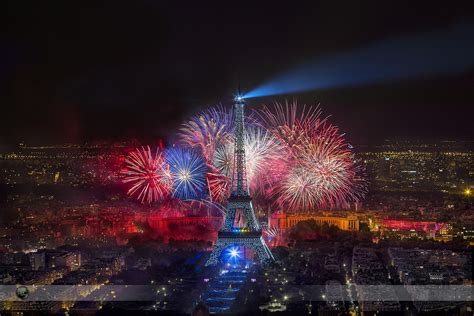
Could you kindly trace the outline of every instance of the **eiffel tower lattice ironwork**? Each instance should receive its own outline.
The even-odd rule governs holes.
[[[235,120],[234,143],[234,160],[232,180],[232,191],[228,200],[227,211],[223,227],[218,233],[218,238],[211,254],[205,266],[217,264],[221,257],[223,250],[231,246],[242,246],[248,249],[252,249],[261,263],[266,263],[274,261],[274,257],[265,242],[262,236],[262,231],[257,221],[252,204],[252,200],[249,193],[246,172],[246,162],[244,140],[245,127],[244,120],[244,110],[245,104],[244,99],[239,94],[235,99],[235,107],[234,114]],[[236,224],[236,217],[242,217],[244,224],[238,227]]]

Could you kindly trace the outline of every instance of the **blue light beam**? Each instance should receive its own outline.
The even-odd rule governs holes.
[[[466,71],[474,67],[474,24],[470,22],[459,22],[446,29],[419,33],[383,40],[364,48],[360,48],[331,57],[327,57],[307,63],[301,64],[290,71],[275,78],[244,95],[245,98],[249,98],[340,87],[346,87],[408,79],[414,79],[433,76],[456,74]]]

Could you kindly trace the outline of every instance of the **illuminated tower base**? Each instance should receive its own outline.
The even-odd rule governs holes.
[[[206,263],[206,266],[213,265],[219,263],[223,251],[227,248],[235,246],[242,246],[246,248],[254,251],[260,263],[264,264],[269,263],[274,261],[274,257],[263,239],[261,232],[256,232],[253,236],[249,235],[245,235],[245,233],[240,233],[239,232],[240,236],[227,236],[221,233],[220,231],[218,239],[215,245],[210,257]]]
[[[248,189],[245,166],[246,166],[244,140],[244,102],[241,97],[237,97],[235,105],[235,135],[234,164],[232,182],[232,192],[228,200],[227,211],[223,227],[218,234],[218,238],[213,251],[210,257],[206,263],[206,266],[217,264],[221,258],[223,250],[229,247],[241,246],[254,251],[258,259],[262,263],[266,263],[274,261],[274,257],[265,242],[262,236],[262,232],[256,219]],[[244,221],[244,225],[240,227],[236,227],[236,215],[243,216]]]
[[[226,218],[223,227],[218,233],[218,238],[212,253],[205,266],[216,264],[218,263],[222,255],[223,250],[229,247],[241,246],[254,251],[258,259],[262,263],[274,262],[274,258],[270,250],[263,239],[261,230],[256,219],[253,209],[250,196],[242,197],[238,197],[231,195],[228,202]],[[243,213],[246,220],[246,227],[234,227],[235,218],[237,211]]]

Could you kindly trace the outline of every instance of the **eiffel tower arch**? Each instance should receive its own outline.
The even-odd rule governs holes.
[[[256,218],[249,192],[246,173],[246,162],[244,140],[245,125],[244,124],[244,111],[245,103],[239,94],[235,100],[235,129],[234,140],[235,144],[234,149],[234,161],[232,177],[232,191],[227,203],[227,211],[223,227],[218,233],[218,238],[211,254],[205,266],[217,264],[222,256],[222,252],[227,248],[231,246],[241,246],[254,251],[258,259],[262,263],[274,262],[274,258],[270,250],[266,244],[262,236],[262,231]],[[236,216],[243,216],[245,223],[243,227],[236,225]]]

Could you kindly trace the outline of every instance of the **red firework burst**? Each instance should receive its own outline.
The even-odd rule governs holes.
[[[130,152],[125,161],[125,165],[122,171],[123,178],[123,182],[131,185],[126,194],[134,197],[141,202],[150,204],[157,201],[162,200],[169,196],[172,186],[171,175],[169,171],[169,167],[165,164],[163,155],[157,150],[153,156],[149,146]]]
[[[228,197],[230,193],[230,179],[227,177],[221,174],[217,171],[213,171],[208,173],[207,173],[206,177],[208,186],[209,194],[211,201],[215,202],[220,203],[224,202]]]

